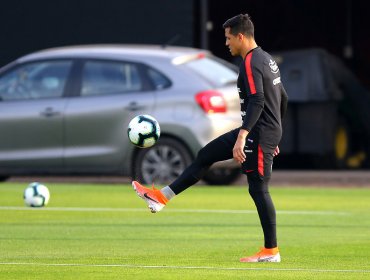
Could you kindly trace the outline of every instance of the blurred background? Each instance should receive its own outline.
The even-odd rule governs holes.
[[[26,53],[50,47],[74,44],[105,43],[126,43],[163,44],[172,41],[177,45],[210,49],[215,55],[228,60],[232,59],[224,46],[224,32],[221,24],[227,19],[239,13],[249,13],[254,21],[256,30],[256,41],[268,51],[277,51],[316,47],[323,48],[345,60],[347,64],[366,86],[370,86],[367,71],[370,60],[370,38],[369,33],[370,21],[364,1],[339,0],[335,1],[284,0],[268,1],[245,1],[237,0],[231,1],[188,0],[175,3],[171,0],[111,1],[84,0],[66,1],[48,1],[44,0],[32,1],[19,0],[6,2],[0,12],[0,27],[3,40],[0,61],[2,65]]]
[[[185,46],[209,50],[215,55],[234,64],[238,64],[238,59],[231,57],[225,46],[224,32],[222,25],[226,19],[241,13],[249,13],[255,24],[255,35],[257,43],[265,50],[273,54],[280,67],[284,84],[290,97],[288,116],[284,121],[285,133],[281,146],[282,156],[276,159],[275,167],[288,169],[368,169],[369,163],[370,118],[368,108],[370,104],[370,81],[367,68],[370,63],[370,21],[364,1],[353,1],[349,0],[327,1],[298,0],[254,1],[243,0],[225,1],[193,0],[175,2],[170,0],[112,1],[83,0],[65,1],[20,1],[6,1],[0,11],[0,26],[3,39],[0,56],[0,66],[4,65],[23,55],[46,48],[71,45],[90,44],[151,44]]]

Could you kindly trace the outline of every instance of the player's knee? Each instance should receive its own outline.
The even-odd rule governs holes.
[[[263,194],[264,190],[263,190],[259,187],[261,186],[249,185],[249,187],[248,191],[251,197],[254,198],[259,196]]]
[[[252,197],[262,195],[269,192],[268,190],[268,186],[264,180],[265,179],[257,174],[250,174],[248,176],[249,192]]]

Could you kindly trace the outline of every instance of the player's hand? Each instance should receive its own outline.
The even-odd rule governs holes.
[[[274,158],[276,156],[280,153],[280,150],[278,146],[275,148],[275,151],[273,153]]]
[[[239,132],[239,134],[233,149],[233,157],[237,162],[241,164],[242,163],[246,160],[246,156],[244,150],[246,139],[247,136],[249,132],[243,129],[242,128]]]
[[[239,139],[239,137],[235,144],[233,150],[233,157],[237,162],[241,164],[242,163],[246,160],[246,156],[244,150],[245,143],[245,139]]]

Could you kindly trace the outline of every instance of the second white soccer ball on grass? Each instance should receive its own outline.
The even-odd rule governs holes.
[[[37,182],[32,182],[34,183],[29,184],[27,188],[25,189],[24,194],[24,201],[27,206],[34,207],[42,207],[47,205],[49,201],[50,197],[50,193],[47,187],[44,185]]]
[[[130,121],[127,132],[129,139],[132,143],[138,147],[143,148],[147,148],[153,146],[158,140],[160,136],[160,128],[159,124],[155,118],[149,115],[138,115]]]

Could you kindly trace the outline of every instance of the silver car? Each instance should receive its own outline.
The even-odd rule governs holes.
[[[0,69],[0,176],[3,181],[10,176],[36,174],[44,175],[79,174],[118,174],[135,178],[145,183],[167,184],[178,176],[196,155],[200,148],[221,134],[239,126],[241,122],[239,101],[236,89],[237,70],[230,64],[203,50],[189,48],[128,45],[91,45],[56,48],[33,53],[20,58]],[[150,114],[160,122],[162,136],[155,146],[149,149],[139,149],[130,144],[127,135],[127,124],[137,114]],[[233,160],[216,163],[203,179],[210,184],[226,184],[232,182],[239,174],[239,167]]]

